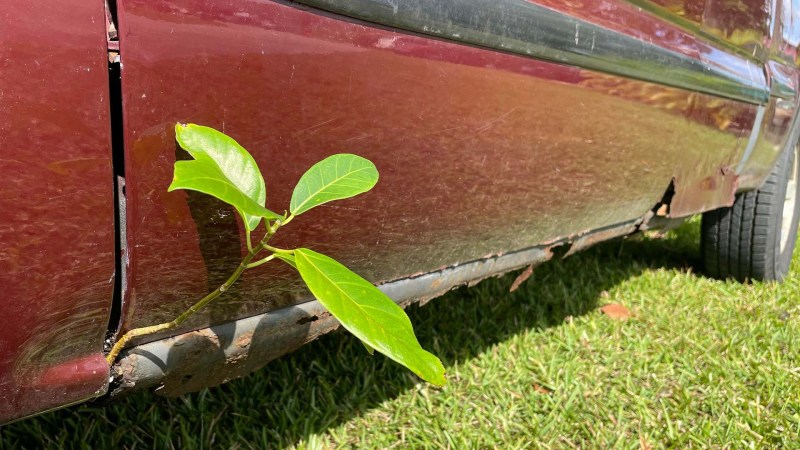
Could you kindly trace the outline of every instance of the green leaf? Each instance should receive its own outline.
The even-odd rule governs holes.
[[[328,311],[341,322],[343,326],[370,347],[403,365],[423,379],[433,384],[441,386],[445,383],[444,367],[438,358],[421,347],[415,336],[412,325],[408,317],[402,309],[373,285],[341,264],[329,257],[305,248],[294,249],[296,266],[301,276],[313,294]]]
[[[312,208],[331,201],[348,198],[360,194],[369,190],[377,183],[379,175],[375,165],[370,161],[354,154],[335,154],[315,164],[300,179],[293,192],[290,204],[290,212],[296,216]]]
[[[374,354],[375,349],[362,340],[361,342],[369,354],[372,355]]]
[[[189,189],[211,195],[235,207],[243,217],[262,217],[275,218],[280,217],[256,203],[242,192],[225,177],[214,163],[206,159],[185,161],[176,161],[174,169],[174,178],[168,189],[170,192],[177,189]],[[244,223],[249,226],[248,222]]]
[[[246,227],[251,231],[257,227],[263,217],[275,219],[282,217],[265,208],[266,190],[264,179],[253,157],[232,138],[212,128],[193,124],[176,124],[175,130],[177,143],[192,155],[193,161],[176,161],[174,179],[168,190],[183,189],[191,189],[211,195],[235,207],[243,218]]]
[[[292,267],[296,269],[297,267],[295,261],[295,259],[293,255],[288,253],[283,253],[275,252],[274,254],[276,258],[277,258],[285,262]]]

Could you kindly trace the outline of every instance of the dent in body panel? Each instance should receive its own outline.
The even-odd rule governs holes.
[[[686,170],[675,177],[675,193],[669,205],[667,217],[674,218],[681,218],[727,206],[731,206],[734,202],[739,185],[738,176],[731,164],[723,164],[709,174],[706,168],[699,170]],[[700,180],[692,174],[703,176]],[[692,180],[687,184],[686,179]]]
[[[692,155],[694,164],[677,165],[672,175],[669,190],[669,201],[665,203],[665,216],[678,218],[707,211],[732,204],[738,187],[738,174],[734,168],[737,163],[746,159],[757,142],[758,126],[766,108],[762,106],[743,109],[739,105],[723,99],[711,99],[700,94],[681,91],[664,91],[662,86],[595,73],[588,73],[581,84],[609,94],[643,103],[655,109],[679,115],[695,122],[731,133],[737,137],[732,147],[722,155],[714,149]]]

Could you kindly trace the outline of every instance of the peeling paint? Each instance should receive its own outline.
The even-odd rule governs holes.
[[[682,182],[680,176],[675,178],[674,187],[674,193],[668,203],[668,209],[664,215],[671,218],[685,217],[725,206],[732,206],[739,184],[739,177],[733,167],[723,166],[717,168],[703,178],[695,177],[696,181],[689,183]]]
[[[140,345],[126,351],[113,369],[116,381],[110,395],[117,398],[142,389],[154,389],[160,395],[175,396],[220,384],[245,375],[260,368],[269,361],[292,351],[339,327],[339,323],[316,301],[309,301],[299,305]],[[417,303],[422,305],[458,286],[467,285],[471,286],[487,278],[500,276],[510,271],[526,267],[531,268],[553,258],[555,249],[566,247],[565,257],[599,242],[634,233],[652,217],[651,213],[637,220],[539,246],[460,264],[432,272],[383,284],[379,288],[402,307]]]
[[[641,221],[623,224],[602,230],[582,235],[576,238],[572,243],[568,251],[564,254],[564,258],[586,249],[598,243],[615,238],[629,235],[636,232]]]

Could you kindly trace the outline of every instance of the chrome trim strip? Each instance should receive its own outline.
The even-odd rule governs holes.
[[[767,64],[767,71],[769,75],[771,95],[782,99],[794,101],[797,96],[795,85],[796,84],[793,79],[794,69],[784,63],[776,61],[769,61]]]
[[[751,133],[748,140],[747,146],[740,162],[737,167],[736,172],[737,174],[741,174],[750,158],[760,135],[760,131],[762,124],[764,115],[767,107],[763,105],[758,107]]]
[[[720,50],[706,60],[694,59],[658,46],[522,0],[296,0],[298,3],[373,23],[459,42],[580,67],[756,104],[766,103],[770,95],[763,68],[746,58]]]

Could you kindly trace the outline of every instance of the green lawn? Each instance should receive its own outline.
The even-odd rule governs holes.
[[[453,448],[685,448],[800,447],[800,277],[796,258],[793,273],[784,284],[740,284],[707,279],[698,274],[698,222],[693,222],[661,239],[628,240],[606,243],[562,261],[542,264],[518,291],[508,293],[514,274],[453,292],[421,308],[412,307],[409,312],[423,346],[439,354],[448,370],[448,385],[441,390],[421,383],[405,370],[381,356],[370,357],[358,341],[342,332],[327,336],[241,380],[173,400],[145,393],[109,406],[78,406],[0,428],[0,448],[18,448],[23,445],[74,448]],[[605,303],[621,303],[634,313],[629,320],[614,320],[597,310]]]

